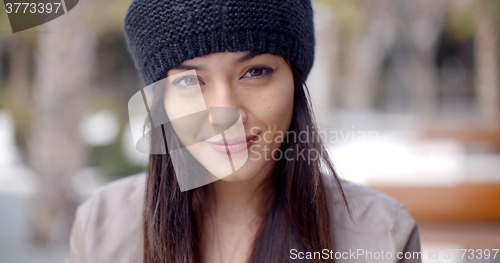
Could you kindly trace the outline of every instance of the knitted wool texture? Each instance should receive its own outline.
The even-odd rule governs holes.
[[[228,51],[248,51],[278,55],[288,60],[297,67],[302,78],[306,79],[313,64],[315,39],[314,38],[313,13],[310,0],[151,0],[133,0],[126,13],[123,26],[128,47],[131,54],[145,84],[148,85],[164,78],[169,69],[189,59],[214,53]]]

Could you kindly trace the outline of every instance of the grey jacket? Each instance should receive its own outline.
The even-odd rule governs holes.
[[[325,250],[314,253],[299,253],[305,251],[289,251],[292,259],[310,256],[318,258],[334,257],[336,262],[401,262],[406,263],[421,262],[420,243],[417,225],[405,207],[390,197],[369,188],[345,181],[341,181],[352,213],[350,218],[337,187],[332,183],[331,179],[326,179],[326,187],[330,197],[330,215],[332,227],[331,239],[334,245],[334,251]],[[145,175],[141,174],[118,180],[107,185],[94,192],[91,197],[78,207],[70,238],[70,251],[65,263],[133,263],[142,262],[143,252],[142,216],[145,184]]]

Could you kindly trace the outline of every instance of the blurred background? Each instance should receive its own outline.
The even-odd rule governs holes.
[[[473,262],[467,259],[428,259],[428,252],[439,250],[440,255],[447,249],[500,249],[500,1],[496,0],[315,0],[316,54],[314,67],[307,81],[320,128],[341,177],[378,189],[403,203],[419,224],[425,262]],[[0,263],[62,262],[67,254],[67,241],[76,206],[103,183],[141,172],[147,162],[147,157],[135,151],[128,124],[127,101],[143,86],[126,48],[122,28],[122,20],[130,1],[107,0],[103,1],[83,0],[67,14],[38,27],[13,34],[3,4],[0,8]],[[500,262],[500,252],[494,260],[478,260],[482,262]]]

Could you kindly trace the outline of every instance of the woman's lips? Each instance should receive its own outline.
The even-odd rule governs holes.
[[[225,138],[226,140],[227,145],[226,146],[223,139],[213,142],[211,142],[207,141],[212,148],[213,149],[218,152],[222,154],[236,154],[244,151],[249,148],[250,148],[253,143],[253,141],[258,137],[255,135],[251,135],[247,136],[243,136],[231,138]]]

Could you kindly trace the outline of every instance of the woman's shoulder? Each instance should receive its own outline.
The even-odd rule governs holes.
[[[96,220],[102,219],[106,217],[123,216],[128,213],[132,213],[135,215],[137,210],[142,211],[145,186],[145,174],[137,174],[113,181],[102,186],[93,192],[78,208],[77,213],[88,218],[96,217]]]
[[[142,205],[146,177],[144,173],[128,176],[108,183],[95,190],[85,202],[79,207],[83,208],[86,206],[96,205],[103,206],[106,208],[113,208],[117,205],[132,205],[136,206],[140,202]]]
[[[84,222],[88,225],[93,223],[95,227],[101,222],[105,222],[114,220],[121,221],[125,220],[131,223],[131,219],[142,219],[142,215],[146,177],[144,173],[141,173],[116,180],[106,184],[94,191],[85,202],[82,203],[78,208],[77,213],[80,217],[84,217],[88,221]]]
[[[337,251],[357,251],[359,249],[365,252],[391,252],[395,257],[397,252],[420,252],[420,244],[417,226],[415,221],[404,205],[385,194],[365,186],[341,179],[339,181],[346,199],[350,212],[347,209],[339,187],[332,176],[325,176],[325,187],[330,197],[330,215],[332,223],[332,237]],[[388,258],[386,262],[394,262]]]
[[[352,213],[351,216],[364,216],[365,214],[376,215],[382,215],[386,216],[389,214],[402,212],[399,210],[404,210],[407,212],[405,207],[401,203],[389,196],[383,193],[363,185],[358,184],[344,179],[339,179],[338,183],[332,178],[334,177],[324,175],[325,179],[325,186],[330,196],[331,200],[335,205],[336,214],[347,212],[344,199],[342,193],[344,194],[347,202]],[[340,189],[339,184],[340,184],[342,191]]]
[[[70,252],[66,262],[72,263],[81,262],[142,262],[143,246],[142,221],[142,217],[145,183],[145,174],[138,174],[114,181],[105,185],[98,189],[83,203],[78,208],[76,214],[70,239]]]

